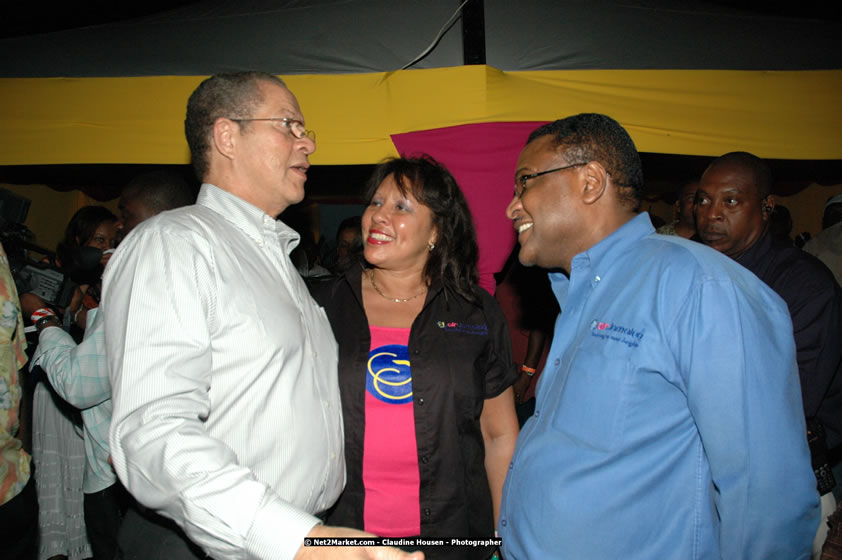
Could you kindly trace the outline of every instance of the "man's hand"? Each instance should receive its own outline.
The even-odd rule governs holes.
[[[515,404],[523,404],[525,395],[528,390],[531,383],[532,379],[527,373],[521,372],[518,378],[512,386],[515,397]]]
[[[30,292],[21,294],[19,298],[21,309],[25,317],[29,319],[36,310],[47,307],[47,304],[36,294]]]
[[[308,547],[302,546],[296,555],[295,560],[346,558],[362,560],[423,560],[425,555],[421,552],[415,552],[411,553],[402,551],[396,548],[382,546],[372,547],[332,547],[322,546],[316,547],[312,546]],[[330,537],[349,538],[358,538],[373,537],[374,535],[350,528],[316,525],[306,537],[311,538],[326,538]]]

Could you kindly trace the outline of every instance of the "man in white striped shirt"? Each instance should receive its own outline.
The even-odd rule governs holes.
[[[196,205],[162,214],[145,222],[117,249],[104,278],[106,344],[113,389],[114,412],[110,440],[117,475],[140,503],[174,520],[192,541],[213,558],[303,559],[308,558],[423,558],[387,548],[304,547],[306,537],[364,535],[349,529],[322,526],[316,515],[332,506],[344,486],[343,438],[336,369],[336,345],[324,312],[313,301],[288,257],[300,236],[276,218],[285,208],[303,200],[309,154],[315,150],[314,134],[307,130],[296,98],[277,77],[260,73],[240,73],[209,77],[191,94],[184,126],[197,174],[204,181]],[[191,557],[166,549],[166,557]]]

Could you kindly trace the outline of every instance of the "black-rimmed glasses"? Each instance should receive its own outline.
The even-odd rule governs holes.
[[[516,178],[515,183],[514,195],[516,198],[520,198],[527,187],[527,182],[532,179],[536,178],[540,176],[555,172],[569,169],[587,164],[587,162],[582,162],[538,172],[521,176]],[[518,190],[518,183],[520,183],[520,190]]]
[[[315,142],[316,138],[315,132],[311,130],[307,130],[303,122],[296,119],[285,117],[271,117],[267,118],[229,118],[229,120],[236,122],[270,121],[279,122],[288,129],[295,139],[302,139],[306,137]]]

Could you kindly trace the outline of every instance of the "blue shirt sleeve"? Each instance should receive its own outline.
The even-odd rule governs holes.
[[[95,406],[111,398],[111,389],[106,360],[105,343],[104,314],[92,309],[96,313],[87,326],[83,342],[77,345],[71,336],[59,327],[46,328],[40,333],[38,346],[33,357],[32,366],[41,366],[58,394],[76,408],[85,409]]]
[[[715,491],[714,498],[720,526],[720,548],[723,558],[759,559],[780,558],[809,558],[809,544],[818,526],[819,503],[807,445],[791,322],[784,303],[769,290],[759,291],[751,286],[738,287],[726,279],[701,278],[686,303],[685,311],[678,314],[672,341],[684,380],[689,407],[698,429],[709,463]],[[738,317],[737,321],[722,321],[723,316]]]

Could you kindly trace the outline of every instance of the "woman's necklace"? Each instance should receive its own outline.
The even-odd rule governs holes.
[[[427,291],[425,290],[412,296],[405,298],[395,298],[388,296],[382,292],[375,282],[374,277],[373,269],[368,269],[368,275],[370,280],[373,286],[377,293],[385,299],[392,301],[396,303],[405,303],[418,297]]]

